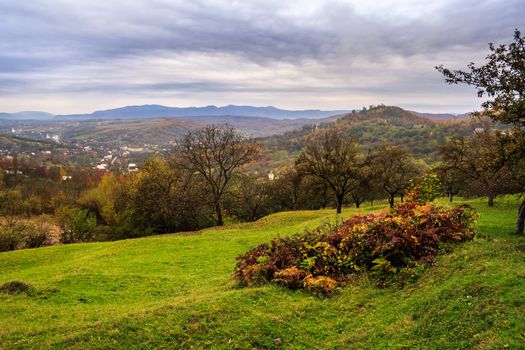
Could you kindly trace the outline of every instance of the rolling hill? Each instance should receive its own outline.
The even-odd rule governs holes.
[[[398,107],[392,106],[378,106],[366,110],[345,114],[335,120],[308,125],[302,128],[266,138],[262,140],[273,167],[278,167],[296,157],[309,139],[321,136],[325,128],[333,128],[350,138],[354,139],[367,150],[383,143],[388,143],[404,147],[416,157],[429,163],[436,162],[438,146],[444,143],[450,136],[471,135],[477,124],[471,120],[434,121]]]
[[[51,141],[43,140],[36,140],[28,138],[9,135],[4,134],[0,134],[0,149],[4,150],[13,151],[23,151],[48,150],[55,149],[59,147],[57,144]],[[59,146],[63,148],[65,146]]]
[[[474,241],[451,247],[429,267],[410,270],[405,283],[376,287],[374,280],[364,275],[353,280],[332,298],[324,299],[305,292],[290,290],[271,285],[239,289],[232,284],[231,276],[237,255],[280,234],[288,235],[335,219],[332,211],[303,211],[277,213],[253,223],[232,225],[193,233],[168,235],[103,243],[76,244],[0,253],[0,286],[19,280],[25,288],[14,289],[0,287],[0,348],[11,349],[43,348],[64,349],[171,349],[175,348],[254,349],[374,349],[399,348],[422,349],[521,349],[525,340],[523,304],[525,297],[525,240],[512,234],[516,202],[489,208],[482,199],[467,202],[480,209],[479,235]],[[346,209],[344,216],[379,209],[370,207],[363,209]]]
[[[85,120],[63,125],[61,133],[63,139],[73,141],[82,141],[91,140],[101,143],[121,143],[131,145],[155,144],[160,145],[179,139],[189,130],[202,127],[208,124],[223,124],[228,123],[241,132],[252,137],[264,137],[297,129],[307,125],[312,125],[312,121],[307,119],[276,119],[257,117],[209,117],[203,116],[189,119],[183,118],[172,118],[125,120]],[[321,122],[329,122],[335,120],[335,117],[315,120]]]

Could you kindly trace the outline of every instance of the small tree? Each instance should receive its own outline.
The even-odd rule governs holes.
[[[453,202],[453,198],[460,193],[460,191],[464,190],[466,186],[466,179],[463,173],[458,168],[457,164],[453,163],[449,164],[445,163],[441,163],[435,170],[438,177],[441,183],[442,189],[449,198],[449,202]],[[442,157],[447,151],[444,145],[440,150]]]
[[[183,139],[179,148],[179,155],[182,161],[181,164],[187,169],[199,175],[205,182],[210,192],[212,203],[215,209],[217,225],[223,226],[222,200],[231,179],[238,171],[240,167],[252,161],[257,156],[259,149],[257,145],[247,140],[235,131],[233,127],[226,125],[221,126],[215,125],[209,125],[203,128],[188,132]]]
[[[86,210],[75,208],[70,208],[62,207],[57,213],[59,217],[60,225],[63,232],[61,236],[60,241],[65,244],[84,242],[90,242],[94,240],[96,235],[97,223],[95,215]]]
[[[204,221],[203,217],[208,216],[209,212],[203,213],[205,198],[204,190],[200,179],[191,172],[181,168],[169,161],[155,156],[144,163],[139,172],[129,174],[126,179],[125,188],[126,208],[134,214],[130,216],[137,229],[130,233],[135,236],[141,233],[136,230],[143,231],[142,235],[154,233],[164,233],[185,230],[194,230],[200,228]],[[118,216],[114,226],[118,230],[121,223],[118,219],[123,219]]]
[[[459,173],[468,183],[465,188],[476,195],[486,195],[488,198],[488,205],[493,207],[495,198],[501,194],[516,192],[516,183],[513,179],[511,171],[507,163],[501,160],[502,158],[500,144],[495,134],[491,130],[486,130],[469,139],[461,137],[453,138],[446,144],[442,146],[440,151],[443,163],[441,165],[442,168],[453,174]]]
[[[513,172],[518,175],[523,173],[519,167],[523,166],[522,160],[525,156],[525,37],[521,36],[520,31],[516,29],[514,33],[514,42],[508,45],[499,45],[489,44],[490,53],[486,57],[487,62],[483,65],[479,66],[472,62],[467,67],[468,71],[452,70],[439,66],[435,68],[443,74],[447,83],[452,84],[465,84],[473,86],[477,89],[477,94],[479,98],[487,97],[488,99],[481,104],[483,111],[476,113],[485,115],[496,121],[509,124],[513,127],[512,137],[508,139],[507,145],[510,150],[504,160],[519,168]],[[525,198],[519,207],[516,228],[517,233],[523,234],[525,221]],[[521,177],[522,189],[525,189],[525,178]]]
[[[410,180],[419,174],[418,170],[413,160],[404,149],[395,146],[387,145],[382,145],[375,150],[370,156],[370,163],[372,167],[372,174],[374,174],[375,180],[378,185],[388,197],[390,207],[394,207],[395,196],[403,196],[404,192],[410,184]]]
[[[317,177],[325,183],[334,191],[337,203],[337,213],[341,213],[342,206],[345,196],[360,185],[362,178],[357,146],[354,142],[346,140],[338,133],[334,130],[327,130],[320,140],[312,141],[308,143],[296,162],[297,167],[301,169],[306,175]]]
[[[262,178],[257,178],[253,176],[245,174],[241,174],[235,178],[235,184],[234,188],[231,192],[233,200],[232,210],[239,219],[247,221],[254,221],[268,213],[269,192],[270,188],[269,180]]]

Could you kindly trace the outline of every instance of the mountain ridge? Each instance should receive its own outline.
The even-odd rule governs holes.
[[[353,112],[349,110],[323,110],[317,109],[291,110],[283,109],[272,106],[265,106],[261,107],[244,105],[233,105],[219,106],[211,105],[199,107],[172,107],[156,104],[146,104],[144,105],[132,105],[109,109],[95,111],[91,113],[69,114],[64,114],[54,115],[46,112],[36,111],[29,111],[13,113],[0,113],[0,120],[81,120],[98,119],[102,120],[121,119],[127,119],[178,118],[227,117],[253,117],[277,119],[319,119],[344,115]],[[409,111],[415,114],[433,120],[443,120],[462,119],[464,115],[452,113],[424,113]]]
[[[345,113],[347,110],[339,110],[325,111],[312,109],[308,110],[288,110],[277,108],[273,106],[260,107],[231,105],[223,106],[218,107],[214,105],[210,105],[202,107],[170,107],[162,105],[150,104],[145,105],[138,105],[126,106],[112,109],[96,111],[89,114],[80,114],[58,115],[54,118],[65,119],[139,119],[171,117],[180,118],[203,117],[209,117],[213,116],[222,117],[230,116],[255,117],[262,117],[274,119],[310,119],[323,118]]]

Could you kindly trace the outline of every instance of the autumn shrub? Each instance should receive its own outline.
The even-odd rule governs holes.
[[[249,286],[265,281],[270,281],[292,289],[308,289],[318,293],[329,293],[353,274],[365,271],[378,275],[396,274],[401,268],[430,264],[439,252],[442,245],[471,240],[474,236],[474,225],[478,214],[470,207],[465,205],[450,209],[427,205],[422,205],[418,202],[406,202],[399,205],[388,214],[372,214],[354,217],[345,221],[340,226],[325,228],[286,237],[276,237],[271,243],[258,246],[238,257],[234,277],[240,284]]]
[[[36,220],[11,216],[0,218],[0,251],[10,251],[20,249],[35,248],[50,244],[51,234],[50,224],[45,221],[46,217]]]
[[[89,242],[95,240],[97,232],[97,223],[95,215],[84,209],[63,207],[57,212],[62,230],[63,231],[60,239],[61,243],[68,244],[68,243]]]
[[[24,241],[24,248],[36,248],[41,247],[47,244],[50,238],[51,232],[51,228],[50,224],[43,220],[38,220],[38,222],[33,223],[29,224],[26,230]]]
[[[27,224],[21,221],[9,218],[5,218],[3,222],[0,222],[0,252],[16,250],[22,248],[24,244],[24,240],[25,234],[27,228]]]

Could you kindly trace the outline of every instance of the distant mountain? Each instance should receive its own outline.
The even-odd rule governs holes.
[[[318,119],[337,116],[341,116],[351,111],[341,110],[324,111],[316,109],[298,110],[290,110],[282,109],[270,106],[266,107],[242,106],[231,105],[219,107],[215,106],[197,107],[170,107],[159,105],[143,105],[141,106],[129,106],[112,109],[97,111],[92,113],[61,115],[54,115],[49,113],[36,111],[30,111],[14,113],[0,113],[0,120],[51,120],[55,119],[68,120],[84,120],[88,119],[109,120],[121,119],[126,120],[130,120],[160,118],[183,118],[188,120],[209,118],[209,122],[214,122],[213,117],[253,117],[277,119]],[[465,120],[470,114],[436,113],[424,113],[407,111],[417,116],[436,121],[457,120]]]
[[[29,111],[14,113],[0,113],[0,120],[41,120],[64,119],[85,120],[89,119],[108,120],[122,119],[129,120],[176,117],[191,120],[195,118],[218,117],[255,117],[277,119],[317,119],[343,115],[351,111],[343,110],[333,110],[329,111],[317,110],[290,110],[280,109],[272,106],[264,107],[244,106],[230,105],[219,107],[213,105],[202,107],[172,107],[150,104],[152,105],[129,106],[83,114],[55,115],[49,113],[37,111]],[[462,114],[444,113],[440,114],[430,113],[424,113],[409,111],[417,116],[436,121],[457,120],[465,120],[470,114]],[[209,122],[213,122],[212,118]]]
[[[228,116],[253,117],[262,117],[276,119],[312,119],[328,117],[349,112],[342,110],[327,111],[315,110],[285,110],[270,106],[266,107],[241,106],[231,105],[220,107],[215,106],[197,107],[170,107],[159,105],[143,105],[141,106],[128,106],[114,109],[98,111],[88,114],[59,115],[55,118],[66,119],[138,119],[168,117],[180,117],[188,119],[192,117]]]
[[[0,113],[0,120],[4,119],[5,120],[50,120],[56,117],[52,114],[44,112],[38,111],[23,111],[25,112],[9,113]]]
[[[463,120],[467,119],[470,115],[469,113],[462,114],[446,113],[424,113],[412,111],[411,112],[421,117],[427,118],[436,121],[458,120]]]

